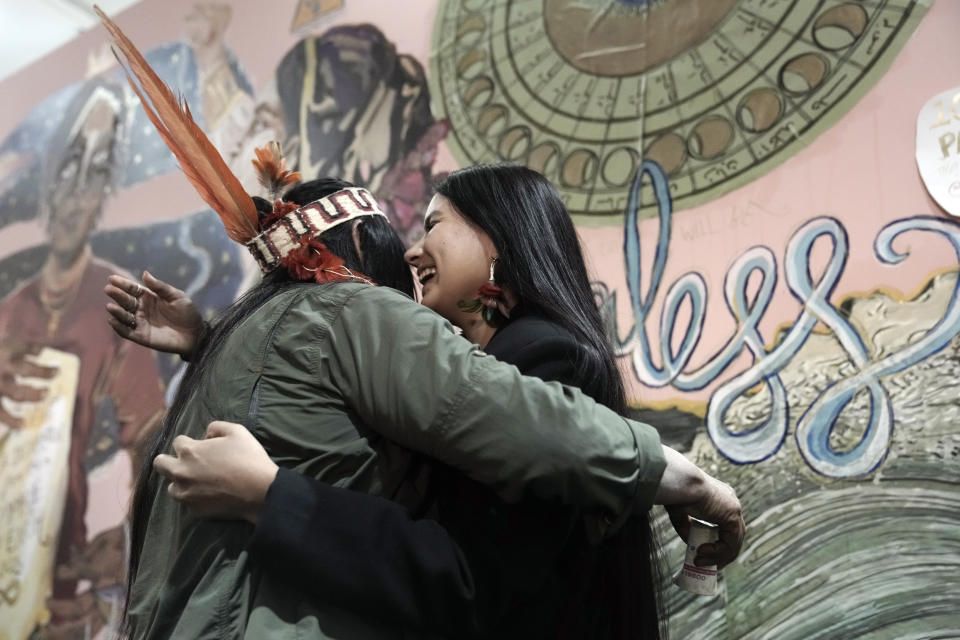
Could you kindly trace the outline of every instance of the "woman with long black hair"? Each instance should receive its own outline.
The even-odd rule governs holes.
[[[473,166],[454,172],[436,187],[436,195],[425,217],[425,237],[406,253],[424,285],[422,302],[462,328],[466,337],[502,361],[516,365],[522,373],[575,386],[621,415],[627,411],[625,390],[593,296],[575,228],[555,188],[540,174],[519,165]],[[633,515],[611,539],[591,545],[572,508],[563,512],[538,505],[532,518],[520,507],[507,507],[489,491],[479,493],[469,480],[449,481],[440,500],[449,512],[465,495],[473,497],[473,510],[503,510],[502,518],[513,522],[512,534],[521,545],[503,540],[498,553],[488,554],[514,575],[509,604],[502,604],[503,620],[493,624],[491,636],[586,638],[658,638],[665,634],[666,620],[659,605],[659,551],[646,513]],[[462,302],[490,267],[491,296],[481,296],[481,308]],[[479,549],[494,541],[475,534],[484,524],[471,517],[471,538]],[[473,235],[489,250],[472,253],[456,240]]]

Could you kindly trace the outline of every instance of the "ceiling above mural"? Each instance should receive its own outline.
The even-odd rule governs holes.
[[[29,1],[0,0],[0,80],[10,76],[99,24],[92,8],[93,3],[85,0],[33,0]],[[97,4],[109,15],[114,15],[140,2],[142,0],[97,0]]]
[[[706,202],[755,178],[789,158],[850,109],[877,80],[915,29],[931,0],[718,0],[710,2],[687,0],[441,0],[435,25],[430,77],[438,117],[449,117],[453,127],[447,141],[461,164],[506,161],[522,163],[540,171],[557,184],[577,222],[612,222],[622,217],[631,180],[642,158],[656,160],[668,173],[675,209]],[[642,193],[646,215],[654,215],[652,192]]]

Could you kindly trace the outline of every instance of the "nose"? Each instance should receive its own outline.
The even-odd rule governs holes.
[[[423,252],[423,237],[414,244],[409,247],[404,254],[404,258],[407,263],[417,269]]]

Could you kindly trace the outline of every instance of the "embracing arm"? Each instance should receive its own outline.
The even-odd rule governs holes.
[[[385,287],[359,289],[344,306],[332,328],[323,356],[317,358],[321,375],[329,375],[367,425],[393,441],[441,461],[494,488],[506,501],[517,502],[527,491],[542,498],[622,515],[651,504],[665,464],[657,433],[652,427],[623,419],[575,390],[521,376],[517,370],[481,353],[453,333],[449,324],[427,309]],[[121,336],[154,348],[173,350],[189,358],[201,320],[184,294],[145,274],[145,288],[113,276],[107,288],[111,325]]]
[[[344,306],[325,345],[316,347],[321,372],[329,377],[365,423],[389,439],[445,463],[493,489],[507,502],[516,502],[526,495],[609,513],[615,517],[652,504],[665,464],[658,434],[651,426],[626,420],[575,389],[522,376],[517,369],[480,352],[450,330],[450,326],[433,313],[397,293],[381,288],[360,289]]]
[[[367,425],[395,442],[439,460],[496,491],[507,502],[518,502],[524,495],[584,508],[592,535],[604,535],[616,529],[633,511],[664,503],[677,530],[685,539],[690,515],[719,525],[720,543],[700,547],[697,563],[725,565],[737,557],[746,531],[739,502],[731,487],[713,478],[671,448],[662,445],[654,427],[625,419],[575,389],[521,375],[517,369],[483,354],[452,333],[449,325],[432,312],[391,290],[371,287],[357,292],[343,308],[330,333],[328,351],[322,366]]]

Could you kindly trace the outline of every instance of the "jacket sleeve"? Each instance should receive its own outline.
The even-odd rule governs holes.
[[[658,434],[652,427],[625,419],[571,387],[522,376],[517,369],[483,353],[452,332],[450,325],[431,311],[388,289],[372,287],[361,289],[348,300],[332,324],[326,345],[315,347],[319,374],[328,376],[365,423],[393,441],[431,457],[494,489],[506,502],[516,502],[526,495],[607,513],[606,521],[620,520],[636,508],[649,508],[665,466]]]

